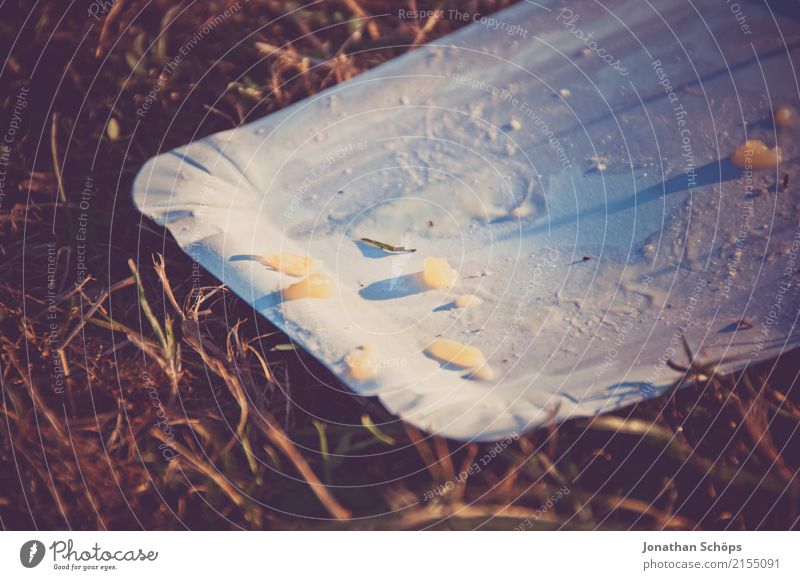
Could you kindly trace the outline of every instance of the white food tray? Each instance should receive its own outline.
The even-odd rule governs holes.
[[[724,2],[630,1],[605,6],[591,2],[518,4],[488,19],[474,24],[256,122],[197,141],[148,161],[136,178],[132,194],[140,211],[168,229],[186,252],[360,394],[377,396],[391,412],[428,432],[460,439],[491,440],[532,428],[548,420],[599,414],[658,394],[679,376],[665,361],[684,363],[682,337],[709,359],[733,359],[726,371],[797,347],[798,198],[793,187],[776,193],[784,173],[796,174],[793,129],[777,133],[770,119],[774,106],[797,103],[796,48],[784,48],[783,30],[797,30],[796,16],[746,2],[749,34]],[[321,263],[320,271],[338,282],[332,299],[282,301],[281,290],[298,279],[268,269],[250,257],[268,252],[307,255]],[[480,348],[496,373],[493,381],[475,380],[425,354],[424,348],[438,336]],[[726,159],[748,137],[781,144],[785,161],[780,168],[753,173],[752,182]],[[452,290],[422,290],[416,276],[426,256],[445,257],[460,275]],[[345,363],[347,353],[368,342],[381,364],[374,380],[352,380]],[[359,242],[362,236],[417,249],[414,253],[390,254]],[[467,293],[478,295],[484,303],[464,309],[450,307],[454,297]],[[773,190],[758,196],[762,184]]]

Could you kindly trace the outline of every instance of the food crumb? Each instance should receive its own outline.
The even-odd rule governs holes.
[[[378,372],[378,365],[374,359],[372,354],[373,350],[370,344],[365,344],[352,350],[345,356],[344,361],[348,368],[349,374],[354,380],[364,381],[374,378]]]
[[[289,253],[276,254],[266,253],[259,257],[258,261],[265,266],[273,270],[284,273],[290,276],[299,277],[307,276],[313,272],[320,264],[307,256],[303,256]]]
[[[445,258],[428,257],[424,259],[423,263],[422,280],[426,287],[433,289],[441,289],[448,288],[454,285],[457,279],[458,275],[457,271],[451,267]]]
[[[478,348],[462,344],[454,340],[448,339],[437,339],[430,344],[425,350],[430,355],[442,362],[466,369],[477,369],[486,365],[486,360],[484,355]]]
[[[749,169],[762,169],[773,168],[782,160],[781,151],[777,146],[771,149],[763,142],[759,140],[748,140],[738,147],[731,156],[731,161],[740,168]]]
[[[607,169],[607,165],[603,159],[597,156],[593,156],[589,158],[589,159],[593,166],[596,171],[602,172]]]
[[[289,300],[295,300],[305,298],[328,299],[334,295],[336,287],[335,282],[327,276],[322,274],[311,274],[311,275],[285,288],[282,292],[284,299]]]
[[[786,106],[782,106],[777,108],[774,112],[774,119],[777,126],[783,128],[787,127],[791,124],[794,117],[792,109]]]

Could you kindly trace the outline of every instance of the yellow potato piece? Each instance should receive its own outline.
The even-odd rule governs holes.
[[[261,256],[259,260],[262,264],[272,269],[286,274],[290,276],[301,277],[310,275],[318,266],[318,262],[312,260],[307,256],[303,256],[290,253],[274,254],[268,253]]]
[[[345,364],[347,365],[350,377],[359,381],[365,381],[373,378],[377,375],[379,366],[372,356],[372,350],[371,345],[367,344],[350,351],[345,358]]]
[[[465,308],[480,305],[483,301],[481,298],[473,294],[465,294],[457,297],[454,301],[456,307],[461,308]]]
[[[335,282],[327,276],[322,274],[311,274],[311,275],[287,287],[282,292],[284,299],[289,300],[294,300],[306,298],[328,299],[334,295],[336,288]]]
[[[457,279],[458,275],[457,271],[450,267],[446,259],[442,258],[429,257],[424,259],[423,263],[422,280],[426,287],[433,289],[443,289],[448,288],[454,285]]]
[[[747,140],[744,144],[740,145],[731,156],[731,161],[736,165],[742,168],[749,169],[760,169],[775,168],[777,164],[781,161],[781,150],[777,147],[770,149],[765,143],[759,140]]]
[[[453,340],[447,339],[437,339],[430,344],[426,349],[427,353],[442,362],[466,369],[476,369],[485,365],[486,360],[483,354],[478,348],[465,345]]]

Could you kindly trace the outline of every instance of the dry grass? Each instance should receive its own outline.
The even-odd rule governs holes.
[[[63,14],[63,2],[43,1],[29,14],[29,2],[4,3],[0,29],[3,54],[10,54],[0,79],[8,126],[21,89],[28,88],[21,127],[12,145],[0,216],[2,395],[0,439],[0,522],[5,529],[419,528],[681,528],[784,529],[797,527],[800,403],[797,360],[773,361],[733,377],[695,380],[710,369],[689,368],[687,388],[614,415],[543,428],[514,441],[483,466],[494,445],[467,445],[429,437],[393,421],[377,403],[350,393],[306,354],[273,348],[288,340],[193,265],[161,229],[139,218],[128,197],[132,175],[147,158],[193,139],[261,117],[452,30],[456,23],[443,20],[419,23],[367,16],[398,11],[395,2],[334,0],[291,13],[288,3],[251,0],[201,41],[168,77],[144,119],[137,125],[136,112],[178,48],[232,2],[179,3],[120,0],[98,20],[87,16],[88,1]],[[483,0],[458,4],[459,9],[487,13],[508,3]],[[482,468],[462,482],[458,475],[474,464]],[[427,9],[435,4],[410,0],[406,7]],[[78,275],[81,262],[89,275],[84,282]],[[82,223],[89,239],[81,249]]]

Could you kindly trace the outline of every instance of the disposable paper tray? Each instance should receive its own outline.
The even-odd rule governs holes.
[[[740,2],[746,22],[723,2],[636,1],[600,3],[521,3],[251,124],[205,138],[150,160],[137,176],[132,193],[140,211],[168,229],[187,253],[359,393],[377,396],[390,411],[428,432],[460,439],[493,440],[555,420],[599,414],[657,395],[679,376],[666,362],[684,363],[683,338],[707,360],[725,359],[727,372],[797,347],[798,200],[795,186],[782,189],[783,174],[797,175],[796,129],[775,130],[771,117],[774,106],[797,104],[796,47],[797,17],[788,4]],[[296,281],[251,259],[266,252],[310,255],[339,286],[333,299],[282,301],[281,290]],[[424,348],[438,336],[480,348],[495,371],[494,381],[475,380],[425,354]],[[778,168],[747,174],[726,159],[747,137],[782,146],[785,160]],[[422,291],[416,277],[427,256],[445,257],[460,275],[453,290]],[[381,362],[376,378],[366,382],[351,380],[344,360],[348,352],[369,342]],[[417,249],[414,253],[390,254],[357,241],[363,237]],[[452,308],[453,297],[468,293],[482,297],[483,304],[465,309]]]

